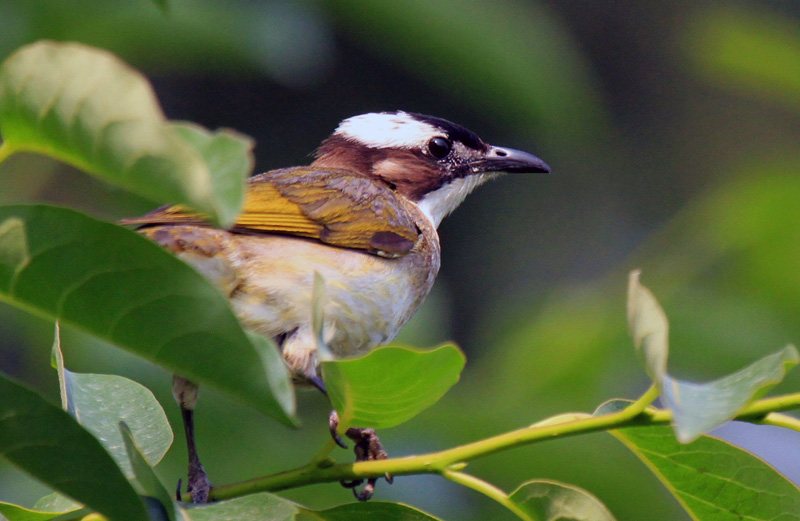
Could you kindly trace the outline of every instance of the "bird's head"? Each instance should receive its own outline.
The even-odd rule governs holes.
[[[529,153],[509,148],[493,146],[485,143],[475,134],[463,127],[440,118],[419,114],[398,111],[365,114],[349,118],[341,122],[333,134],[325,140],[315,154],[314,166],[355,170],[383,181],[400,194],[418,205],[437,228],[442,218],[454,210],[474,188],[500,173],[547,173],[551,170],[544,161]]]

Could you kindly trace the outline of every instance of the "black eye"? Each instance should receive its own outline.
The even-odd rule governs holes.
[[[448,140],[444,138],[440,137],[434,137],[428,144],[428,149],[430,153],[434,158],[439,159],[443,159],[448,156],[450,152],[452,147],[452,143]]]

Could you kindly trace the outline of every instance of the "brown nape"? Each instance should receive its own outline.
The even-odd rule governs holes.
[[[371,148],[335,135],[326,139],[314,154],[315,159],[311,166],[322,168],[336,168],[354,171],[382,180],[397,192],[415,202],[421,200],[424,195],[442,186],[447,180],[438,163],[418,152],[401,149],[385,149]]]

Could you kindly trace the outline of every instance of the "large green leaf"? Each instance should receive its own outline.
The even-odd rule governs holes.
[[[129,454],[120,431],[119,422],[125,422],[135,437],[145,459],[151,465],[157,464],[172,444],[173,434],[163,409],[149,389],[129,379],[114,375],[85,374],[75,373],[65,369],[60,343],[59,329],[57,325],[53,350],[61,391],[62,407],[100,441],[129,479],[135,476],[130,463]]]
[[[147,515],[143,503],[113,460],[94,437],[77,424],[74,419],[58,407],[49,403],[32,391],[0,374],[0,453],[10,461],[36,478],[115,521],[142,521]]]
[[[169,126],[146,79],[108,52],[79,44],[42,41],[23,47],[8,58],[0,69],[0,127],[6,152],[20,150],[44,153],[153,200],[164,203],[182,203],[195,208],[226,227],[231,225],[240,208],[244,189],[241,174],[230,180],[231,189],[217,192],[212,176],[227,175],[225,171],[215,172],[201,154],[182,138],[182,133]],[[250,141],[225,132],[226,139],[241,141],[234,151],[226,146],[216,164],[242,164],[240,156],[249,154]]]
[[[762,460],[751,454],[722,440],[705,435],[688,445],[679,444],[670,429],[665,427],[647,427],[612,431],[613,435],[621,441],[649,467],[694,518],[701,521],[740,521],[744,519],[755,521],[787,521],[800,519],[800,490],[786,478]]]
[[[336,361],[325,361],[321,363],[324,381],[333,406],[339,414],[341,429],[351,426],[385,428],[400,424],[437,402],[451,386],[457,382],[465,363],[465,357],[455,345],[445,345],[432,350],[423,350],[401,347],[385,347],[377,349],[365,356],[357,359]]]
[[[553,520],[564,521],[614,521],[614,517],[602,503],[592,494],[576,486],[547,480],[535,480],[523,484],[508,497],[534,519],[545,521]]]
[[[660,388],[664,405],[672,411],[675,433],[680,442],[687,443],[733,418],[752,400],[762,396],[783,379],[787,370],[796,365],[800,360],[800,355],[794,346],[788,346],[781,351],[765,357],[743,369],[720,379],[705,383],[686,382],[673,378],[667,373],[668,345],[668,323],[664,312],[651,292],[638,281],[640,273],[637,269],[630,274],[628,290],[628,321],[635,348],[642,356],[649,375]]]
[[[0,207],[0,224],[11,217],[23,221],[29,259],[20,265],[18,257],[0,258],[0,299],[45,316],[76,326],[197,382],[210,384],[286,423],[292,423],[295,404],[288,373],[272,344],[254,347],[238,323],[226,299],[199,274],[152,242],[125,228],[96,220],[72,210],[41,205]]]
[[[800,489],[771,466],[753,454],[716,437],[705,435],[688,444],[679,443],[670,428],[665,426],[647,426],[609,431],[647,465],[694,519],[700,521],[793,521],[800,520]],[[632,403],[625,400],[612,400],[600,406],[594,414],[599,415],[620,411]]]

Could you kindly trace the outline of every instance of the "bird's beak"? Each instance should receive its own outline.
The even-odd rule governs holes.
[[[489,146],[489,148],[482,158],[476,160],[470,163],[470,168],[475,172],[496,172],[519,173],[548,173],[551,171],[549,166],[541,159],[533,155],[526,152],[514,149],[502,147]]]

